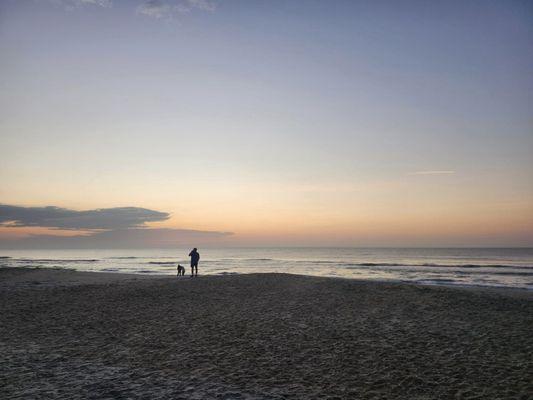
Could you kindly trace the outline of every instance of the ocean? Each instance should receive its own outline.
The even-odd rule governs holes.
[[[533,248],[219,248],[198,248],[201,255],[199,270],[200,275],[263,273],[270,272],[369,280],[407,282],[436,285],[456,285],[502,287],[533,289]],[[72,250],[0,250],[0,267],[11,267],[67,268],[82,271],[175,275],[177,263],[183,264],[190,273],[188,254],[190,249],[170,249]]]

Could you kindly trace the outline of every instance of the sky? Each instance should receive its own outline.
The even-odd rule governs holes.
[[[113,244],[125,247],[164,247],[177,245],[242,246],[408,246],[423,247],[472,246],[533,246],[533,120],[531,116],[533,85],[533,4],[529,1],[464,1],[218,0],[5,0],[0,2],[0,247],[98,247]]]

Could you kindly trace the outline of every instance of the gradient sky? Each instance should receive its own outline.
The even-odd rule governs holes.
[[[55,206],[75,211],[122,207],[138,207],[170,214],[168,218],[129,225],[127,229],[165,228],[157,232],[205,232],[213,244],[228,245],[421,246],[533,246],[533,120],[531,116],[533,85],[533,3],[529,1],[313,1],[193,0],[171,1],[71,0],[3,0],[0,7],[0,204],[25,207]],[[0,242],[33,234],[78,234],[74,228],[20,223],[16,226],[0,227]]]

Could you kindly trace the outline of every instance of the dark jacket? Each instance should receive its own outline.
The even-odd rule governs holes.
[[[200,254],[196,251],[194,251],[194,250],[190,252],[189,255],[191,258],[191,263],[198,263],[198,262],[200,258]]]

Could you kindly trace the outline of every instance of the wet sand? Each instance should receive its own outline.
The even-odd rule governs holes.
[[[184,278],[75,272],[62,270],[5,268],[0,271],[0,398],[11,399],[428,399],[528,399],[533,390],[531,379],[533,375],[533,294],[527,291],[448,288],[368,282],[278,274],[261,274]]]

